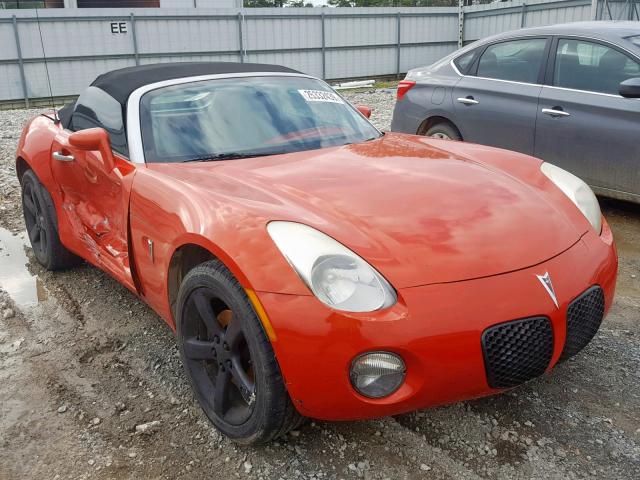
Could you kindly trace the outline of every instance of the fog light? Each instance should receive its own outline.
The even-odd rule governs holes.
[[[405,374],[405,365],[402,359],[398,355],[387,352],[370,352],[362,355],[353,360],[350,371],[350,378],[352,385],[356,391],[364,396],[374,398],[379,398],[387,396],[396,391],[401,385],[404,380]]]

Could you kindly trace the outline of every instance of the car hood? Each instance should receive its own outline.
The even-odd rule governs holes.
[[[201,195],[213,195],[217,204],[227,204],[230,212],[241,209],[264,221],[286,220],[304,223],[324,232],[353,250],[377,269],[397,288],[463,280],[499,274],[532,266],[557,255],[576,243],[584,232],[556,200],[533,182],[525,181],[490,164],[470,157],[474,145],[447,149],[454,143],[398,134],[386,134],[383,138],[359,144],[276,156],[218,162],[153,165],[177,181],[182,181]],[[513,161],[529,161],[537,173],[540,161],[519,155]]]

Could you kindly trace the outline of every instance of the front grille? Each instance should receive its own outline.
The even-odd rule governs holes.
[[[566,332],[566,339],[564,348],[559,361],[565,360],[576,354],[586,346],[593,338],[598,330],[603,319],[605,306],[604,294],[602,288],[594,285],[569,304],[567,311]]]
[[[550,322],[546,317],[534,317],[500,324],[489,328],[482,333],[482,344],[487,378],[490,388],[504,388],[513,387],[544,373],[551,359],[553,351],[553,334]]]

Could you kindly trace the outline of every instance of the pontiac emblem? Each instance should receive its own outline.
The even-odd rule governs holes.
[[[551,298],[557,308],[559,308],[558,302],[550,276],[548,272],[543,275],[536,275],[536,276],[543,286]]]

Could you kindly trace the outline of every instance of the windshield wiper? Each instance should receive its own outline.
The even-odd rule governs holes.
[[[205,162],[210,161],[225,160],[247,158],[259,156],[263,155],[251,153],[227,152],[219,154],[196,157],[188,159],[182,161],[182,163],[191,162]]]
[[[191,162],[201,162],[236,159],[251,158],[267,156],[278,155],[292,153],[291,151],[282,150],[282,151],[254,152],[247,152],[243,153],[239,152],[230,152],[211,155],[206,155],[198,157],[182,160],[182,163]]]

